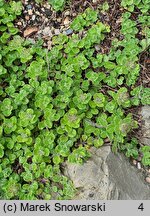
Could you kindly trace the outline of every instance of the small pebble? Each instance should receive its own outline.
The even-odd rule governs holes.
[[[32,9],[32,5],[28,5],[26,6],[27,10],[28,10]]]
[[[36,16],[34,14],[32,17],[33,22],[35,20]]]
[[[28,0],[25,0],[25,4],[28,4]]]
[[[71,29],[69,29],[64,32],[66,33],[64,34],[69,35],[73,33],[73,30]]]
[[[145,180],[146,180],[146,182],[150,184],[150,177],[148,175]]]
[[[53,21],[56,21],[57,20],[56,17],[53,17]]]
[[[45,18],[45,23],[47,23],[49,21],[48,18]]]
[[[76,13],[72,13],[72,16],[76,16],[77,14]]]
[[[33,13],[33,12],[30,8],[28,11],[29,16],[30,15],[34,14]]]
[[[17,22],[17,25],[20,26],[23,24],[21,22]]]
[[[141,163],[139,161],[137,164],[137,168],[140,169],[141,169]]]
[[[23,27],[26,27],[26,23],[23,19],[22,21]]]
[[[60,23],[62,19],[61,18],[57,18],[57,22],[59,22]]]
[[[30,18],[30,17],[26,15],[25,18],[27,20],[31,19]]]
[[[95,4],[98,3],[98,0],[93,0],[91,1]]]
[[[46,17],[42,15],[43,16],[41,16],[43,21],[44,21]]]
[[[64,16],[69,16],[70,15],[70,11],[66,11],[64,14]]]
[[[43,30],[43,35],[50,35],[51,33],[50,27],[45,27]]]
[[[51,28],[51,32],[54,33],[55,29],[52,25]]]
[[[50,3],[49,5],[48,3],[44,5],[47,9],[50,9]]]
[[[36,14],[39,15],[40,15],[39,11],[35,11]]]
[[[148,169],[149,174],[150,173],[150,169]]]
[[[59,35],[60,34],[60,30],[59,29],[55,29],[54,31],[55,35]]]
[[[66,17],[64,21],[64,25],[68,25],[70,22],[69,17]]]
[[[137,161],[135,160],[132,161],[133,165],[137,166],[135,165],[137,165]]]

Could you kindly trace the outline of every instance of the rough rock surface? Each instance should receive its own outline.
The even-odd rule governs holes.
[[[120,154],[113,154],[109,146],[105,146],[98,149],[92,148],[91,151],[92,155],[91,159],[86,162],[86,163],[82,165],[66,164],[65,174],[69,176],[72,180],[75,186],[78,190],[77,196],[73,199],[80,199],[93,200],[97,199],[102,200],[129,200],[127,199],[135,200],[150,199],[150,189],[149,185],[145,183],[144,177],[140,171],[131,165],[124,155]]]
[[[143,122],[142,127],[142,135],[143,133],[142,143],[146,145],[150,145],[150,106],[145,106],[141,108],[143,109],[142,110],[141,113]]]

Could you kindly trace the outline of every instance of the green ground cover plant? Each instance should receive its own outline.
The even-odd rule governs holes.
[[[65,7],[66,3],[70,3],[71,0],[48,0],[48,2],[52,7],[55,11],[63,11],[64,7]],[[41,0],[35,0],[36,3],[39,3],[41,4],[45,1]]]
[[[64,6],[65,6],[66,0],[48,0],[48,1],[52,6],[54,9],[54,10],[59,11],[59,10],[63,10]]]
[[[66,161],[78,163],[82,163],[90,157],[89,149],[91,146],[100,147],[105,143],[105,139],[108,139],[112,145],[113,152],[120,150],[124,151],[127,157],[137,158],[140,152],[144,155],[142,161],[144,165],[150,165],[150,150],[148,146],[144,146],[139,149],[137,139],[128,139],[128,133],[134,129],[138,128],[138,124],[133,118],[131,113],[127,114],[127,110],[132,107],[141,105],[150,104],[150,90],[141,86],[136,85],[140,73],[139,54],[149,48],[149,31],[147,10],[148,4],[144,2],[136,4],[122,1],[122,6],[126,8],[133,4],[140,9],[143,14],[139,16],[139,21],[143,27],[143,37],[140,41],[136,36],[138,32],[137,23],[131,17],[131,8],[123,13],[120,33],[123,35],[123,40],[114,39],[109,54],[104,54],[95,51],[95,45],[100,44],[106,39],[107,35],[111,30],[111,27],[101,22],[98,18],[98,10],[86,9],[84,13],[77,16],[74,20],[71,25],[73,32],[72,37],[62,34],[53,37],[52,44],[52,49],[49,51],[42,46],[43,41],[39,40],[35,44],[30,40],[26,40],[17,34],[18,32],[13,23],[17,16],[21,14],[22,9],[22,5],[20,1],[8,1],[0,0],[0,196],[5,199],[24,199],[28,200],[39,199],[71,199],[74,195],[75,191],[72,182],[62,174],[62,164]],[[87,31],[82,37],[78,34],[82,30]],[[55,5],[56,10],[63,5]],[[64,4],[64,0],[59,2]]]

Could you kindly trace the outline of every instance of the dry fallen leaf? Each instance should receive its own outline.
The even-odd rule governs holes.
[[[38,28],[34,26],[35,27],[29,27],[24,31],[23,36],[26,37],[27,37],[38,31]]]

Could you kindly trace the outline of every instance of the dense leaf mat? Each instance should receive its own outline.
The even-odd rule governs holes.
[[[139,61],[139,54],[149,49],[150,39],[150,31],[149,27],[150,19],[148,12],[150,4],[149,0],[138,0],[134,1],[122,0],[121,5],[124,9],[122,14],[120,34],[122,35],[122,40],[116,39],[113,40],[108,54],[101,52],[101,44],[106,40],[108,35],[111,31],[111,26],[101,22],[99,14],[101,10],[108,10],[109,6],[106,2],[101,9],[94,10],[87,8],[84,13],[78,15],[73,21],[70,28],[74,31],[70,37],[64,34],[53,37],[52,42],[52,49],[49,51],[42,47],[43,41],[40,40],[35,43],[28,39],[26,40],[19,35],[18,30],[13,23],[17,16],[21,15],[22,5],[20,1],[8,1],[0,0],[0,196],[4,199],[71,199],[74,195],[74,189],[71,181],[62,174],[63,164],[67,159],[70,162],[83,163],[86,159],[90,157],[89,149],[91,146],[100,147],[107,142],[111,143],[113,151],[123,150],[128,157],[137,158],[139,154],[143,154],[142,161],[144,165],[150,165],[150,146],[140,146],[136,138],[130,139],[128,135],[132,130],[138,128],[137,121],[133,119],[132,115],[129,111],[131,107],[135,107],[140,105],[150,104],[150,89],[137,84],[141,69]],[[132,12],[137,9],[139,12],[136,20],[132,20]],[[60,10],[61,5],[54,5],[55,1],[51,1],[55,10]],[[140,40],[137,36],[139,31],[142,31],[142,36]],[[96,45],[100,45],[100,49],[97,52]],[[64,7],[65,1],[59,1]]]

